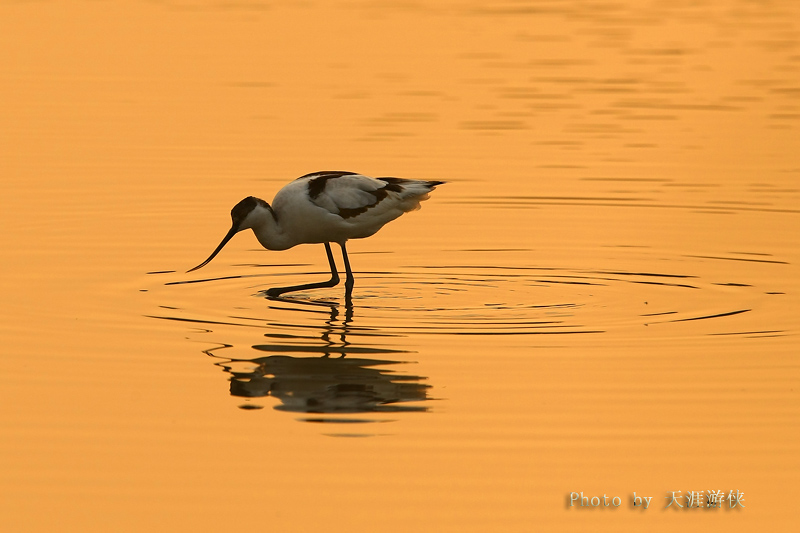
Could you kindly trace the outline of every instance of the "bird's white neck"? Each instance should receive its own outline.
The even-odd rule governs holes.
[[[253,231],[261,245],[265,248],[271,250],[284,250],[291,247],[295,244],[290,242],[271,209],[258,206],[248,217],[249,225]]]

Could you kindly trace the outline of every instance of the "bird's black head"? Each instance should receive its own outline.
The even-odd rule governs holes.
[[[204,262],[188,271],[189,272],[196,270],[204,266],[210,262],[236,233],[245,229],[251,228],[254,221],[249,215],[259,208],[264,208],[274,214],[270,206],[265,201],[251,196],[244,199],[235,205],[231,211],[232,226],[229,231],[211,255]]]
[[[252,196],[250,196],[237,203],[231,210],[232,227],[240,228],[249,214],[260,204],[267,204],[264,201]]]

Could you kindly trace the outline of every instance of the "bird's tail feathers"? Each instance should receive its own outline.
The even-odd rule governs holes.
[[[388,184],[385,189],[388,192],[396,194],[401,201],[399,207],[405,212],[413,211],[420,209],[420,202],[427,200],[430,192],[434,190],[436,186],[443,184],[443,181],[436,181],[416,180],[396,178],[378,178]]]

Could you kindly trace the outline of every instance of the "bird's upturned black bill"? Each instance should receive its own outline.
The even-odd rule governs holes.
[[[193,268],[187,271],[187,273],[199,269],[209,263],[220,251],[227,243],[237,232],[238,230],[236,226],[233,226],[226,235],[221,242],[213,252],[205,261]]]

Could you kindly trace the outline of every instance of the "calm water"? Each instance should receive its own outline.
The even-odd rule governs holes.
[[[3,371],[0,375],[0,520],[9,531],[210,531],[257,528],[291,531],[621,531],[794,530],[799,517],[791,500],[800,474],[798,379],[800,288],[800,10],[794,2],[392,2],[185,2],[0,4],[0,173],[3,183],[0,277]],[[182,273],[206,257],[229,227],[228,209],[250,193],[270,200],[285,181],[324,168],[351,170],[370,175],[445,180],[419,212],[409,213],[370,239],[349,243],[357,283],[350,303],[338,287],[267,299],[266,288],[326,278],[325,254],[318,244],[275,253],[260,249],[252,234],[238,235],[214,262],[198,272]],[[687,509],[687,492],[741,491],[743,508]],[[570,493],[621,499],[619,508],[570,506]],[[682,509],[665,508],[673,491],[681,491]],[[647,509],[632,506],[634,494],[653,498]]]

